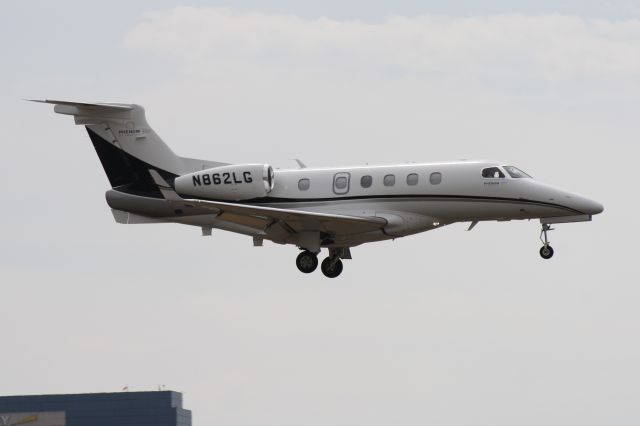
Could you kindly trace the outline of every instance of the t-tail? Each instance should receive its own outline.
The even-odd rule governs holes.
[[[55,104],[54,111],[59,114],[72,115],[76,124],[85,126],[112,188],[124,193],[153,198],[164,198],[149,170],[155,170],[163,179],[171,185],[176,177],[183,174],[226,164],[222,163],[180,157],[173,152],[147,123],[144,108],[134,104],[106,103],[86,103],[52,100],[33,100],[37,102]]]

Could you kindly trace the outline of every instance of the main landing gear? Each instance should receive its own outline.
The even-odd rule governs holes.
[[[318,260],[316,254],[305,250],[298,255],[296,259],[296,265],[299,270],[304,273],[309,273],[314,272],[318,265]]]
[[[321,266],[321,270],[324,275],[329,278],[336,278],[343,272],[343,264],[341,259],[350,259],[351,257],[348,247],[341,249],[329,249],[329,256],[322,261]],[[307,250],[303,250],[296,258],[296,267],[302,272],[307,274],[316,270],[319,262],[318,261],[317,254]]]
[[[549,244],[548,239],[547,232],[553,230],[549,224],[542,224],[542,228],[540,236],[540,240],[543,242],[543,246],[539,249],[540,256],[544,259],[549,259],[553,256],[554,252],[553,248]]]
[[[343,270],[343,266],[342,262],[340,258],[336,256],[333,257],[329,256],[323,260],[321,265],[321,269],[324,275],[329,278],[336,278],[341,274]]]

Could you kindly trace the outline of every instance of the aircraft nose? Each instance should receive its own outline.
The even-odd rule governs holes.
[[[585,198],[581,198],[578,204],[579,204],[578,210],[582,211],[587,214],[591,215],[595,215],[603,212],[604,208],[603,205],[593,200]]]
[[[572,214],[596,215],[602,213],[604,209],[603,205],[596,201],[568,191],[561,190],[542,184],[537,184],[536,189],[539,194],[544,194],[547,201],[560,204],[574,212]]]
[[[592,200],[590,200],[590,204],[589,213],[593,215],[602,213],[604,211],[604,207],[602,204]]]

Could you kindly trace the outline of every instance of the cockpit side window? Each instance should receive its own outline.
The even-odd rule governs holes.
[[[505,178],[505,176],[503,172],[497,167],[489,167],[482,170],[482,177],[485,178]]]
[[[531,176],[516,167],[512,166],[503,166],[503,167],[512,178],[532,178]]]

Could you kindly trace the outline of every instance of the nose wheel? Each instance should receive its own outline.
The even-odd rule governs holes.
[[[549,259],[553,256],[554,252],[553,248],[549,245],[541,247],[539,252],[541,257],[544,259]]]
[[[554,250],[549,244],[547,232],[553,230],[549,224],[542,224],[542,228],[540,236],[540,240],[543,242],[543,246],[539,249],[540,256],[544,259],[550,259],[554,254]]]

